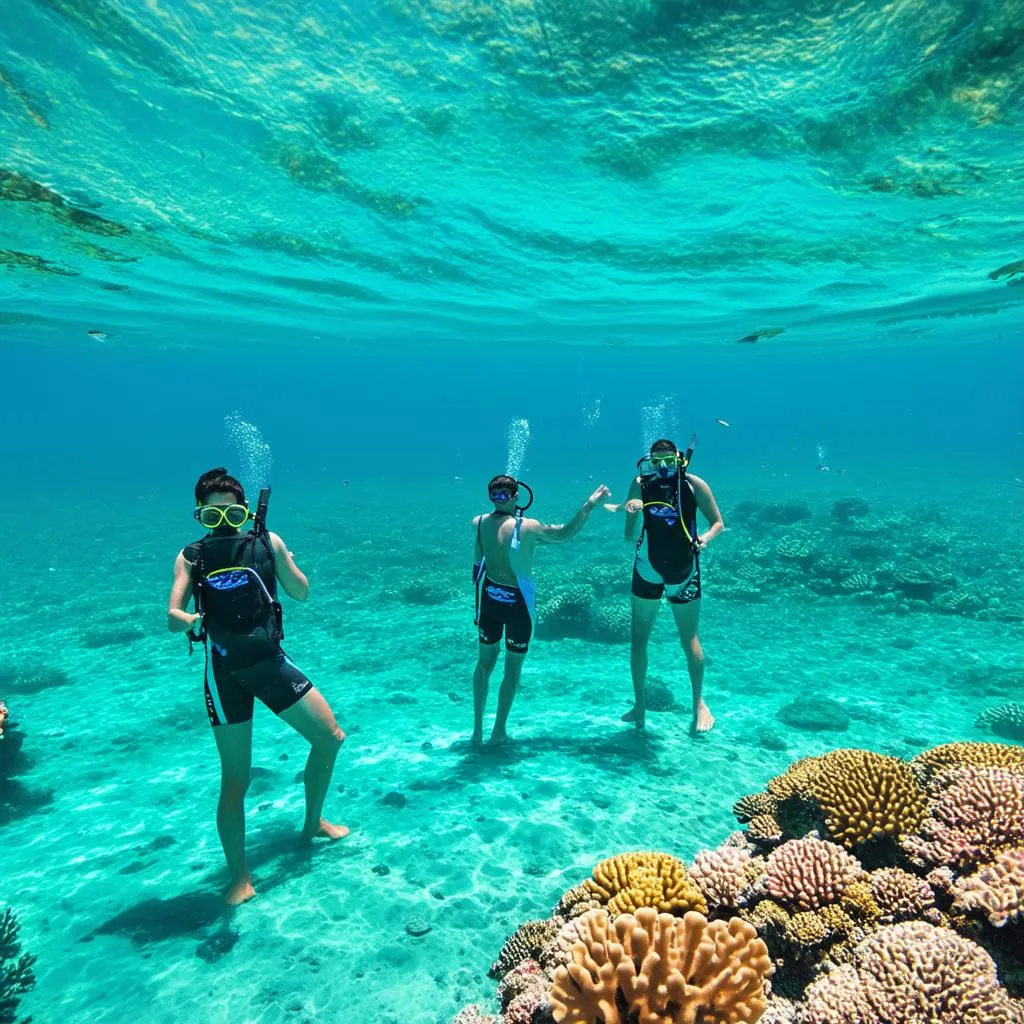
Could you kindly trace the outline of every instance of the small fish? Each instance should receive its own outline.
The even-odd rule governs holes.
[[[101,331],[95,329],[91,329],[86,332],[89,336],[97,340],[104,341],[107,339],[108,335]]]
[[[845,469],[837,469],[836,471],[837,475],[842,475],[845,473]]]
[[[829,465],[823,463],[818,465],[817,468],[820,471],[826,472],[830,471]]]
[[[755,333],[738,339],[738,343],[755,343],[758,341],[759,335]]]
[[[343,481],[343,485],[347,487],[350,486],[350,480],[346,479],[344,480]]]
[[[717,424],[723,427],[728,427],[730,426],[729,422],[720,418],[715,420]]]

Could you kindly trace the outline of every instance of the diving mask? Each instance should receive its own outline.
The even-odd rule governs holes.
[[[513,492],[507,489],[497,489],[489,492],[489,499],[496,505],[503,505],[515,497],[517,492]]]
[[[203,527],[212,530],[217,529],[225,525],[238,530],[252,517],[247,506],[242,504],[220,505],[211,504],[197,507],[194,511],[194,516]]]

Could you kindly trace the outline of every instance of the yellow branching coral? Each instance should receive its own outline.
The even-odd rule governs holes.
[[[793,762],[784,773],[771,779],[768,784],[768,792],[780,801],[795,796],[808,796],[808,786],[816,776],[818,771],[818,757],[806,757]]]
[[[646,908],[611,919],[606,910],[593,911],[578,920],[589,930],[588,940],[574,944],[571,962],[556,969],[550,997],[554,1018],[558,1024],[624,1024],[635,1021],[639,1024],[756,1024],[766,1008],[765,983],[773,968],[766,946],[751,925],[737,918],[709,923],[703,915],[692,911],[680,918]]]
[[[773,815],[767,814],[760,814],[751,819],[747,829],[748,836],[756,842],[767,843],[780,841],[783,837],[783,830],[781,825]]]
[[[596,899],[613,915],[630,912],[645,907],[658,911],[681,915],[692,910],[707,914],[707,905],[704,895],[690,879],[683,862],[667,854],[652,852],[636,852],[614,856],[600,863],[594,868],[592,877],[584,883]]]
[[[849,886],[843,894],[841,902],[848,912],[859,919],[870,920],[877,920],[881,915],[881,911],[875,898],[869,880],[855,882]]]
[[[964,767],[988,767],[1003,768],[1015,771],[1024,771],[1024,748],[1012,745],[981,742],[960,742],[941,745],[925,751],[913,758],[909,765],[921,781],[926,784],[937,774],[949,768]]]
[[[740,822],[744,823],[761,814],[774,814],[778,805],[778,800],[771,792],[749,794],[742,797],[733,805],[733,814]]]
[[[917,830],[926,814],[926,796],[906,763],[897,758],[858,749],[839,749],[817,758],[818,768],[807,789],[822,809],[830,835],[849,848],[882,836],[899,837]]]

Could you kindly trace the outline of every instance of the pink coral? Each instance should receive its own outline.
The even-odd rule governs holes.
[[[992,862],[983,866],[976,874],[959,879],[953,886],[956,908],[966,910],[979,910],[985,913],[990,923],[996,927],[1002,927],[1010,921],[1019,920],[1024,921],[1024,847],[1015,847],[1000,851]]]
[[[498,986],[498,998],[504,1011],[512,1002],[525,993],[538,987],[545,988],[548,983],[547,978],[536,961],[531,959],[523,961],[506,974]]]
[[[473,1005],[463,1008],[453,1019],[451,1024],[497,1024],[497,1018],[493,1015],[484,1013],[477,1005]]]
[[[1001,768],[966,767],[949,769],[938,774],[928,786],[935,797],[927,817],[917,833],[904,838],[903,847],[914,863],[924,867],[947,865],[960,868],[991,859],[997,849],[1012,844],[1024,844],[1024,774]]]
[[[784,843],[768,857],[765,879],[767,890],[774,899],[801,910],[811,910],[839,901],[848,887],[864,877],[865,872],[857,859],[835,844],[814,838],[805,838]]]
[[[690,870],[691,879],[703,893],[712,909],[738,907],[742,899],[742,894],[748,883],[746,868],[751,858],[748,850],[732,845],[724,845],[715,850],[703,850],[696,855]]]
[[[867,936],[856,948],[850,961],[808,986],[800,1015],[801,1024],[941,1024],[1023,1024],[1024,1011],[999,985],[994,961],[981,947],[949,930],[916,921],[886,926]]]
[[[506,1009],[504,1015],[504,1024],[531,1024],[535,1010],[547,999],[548,989],[536,986],[527,990],[513,1000]]]
[[[869,877],[871,893],[880,911],[879,920],[883,923],[892,923],[921,917],[934,906],[934,895],[928,883],[915,875],[897,868],[885,868],[871,872]]]

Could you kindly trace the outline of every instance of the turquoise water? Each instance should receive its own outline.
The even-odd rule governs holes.
[[[976,716],[1022,697],[1024,578],[1020,562],[1024,464],[1021,153],[1021,4],[738,5],[721,10],[664,2],[388,3],[239,6],[14,1],[0,25],[0,328],[8,383],[2,408],[8,617],[0,642],[0,693],[15,724],[0,745],[0,906],[14,907],[39,980],[21,1007],[37,1021],[446,1023],[462,1005],[494,999],[487,970],[506,937],[614,852],[651,847],[688,858],[730,833],[732,804],[802,756],[854,745],[906,757],[942,741],[987,738]],[[658,432],[682,442],[698,434],[693,470],[711,484],[727,524],[704,558],[705,696],[718,721],[707,739],[689,737],[689,681],[667,611],[654,630],[650,678],[676,698],[640,735],[618,721],[631,702],[627,614],[631,555],[617,518],[598,509],[580,538],[537,555],[540,619],[503,752],[469,751],[474,656],[471,517],[486,510],[485,481],[515,458],[545,522],[564,522],[600,481],[623,500],[638,456]],[[335,845],[301,848],[303,741],[258,707],[247,828],[257,899],[227,914],[218,899],[227,881],[215,827],[218,765],[203,706],[201,661],[163,627],[173,558],[194,534],[192,485],[213,464],[274,484],[270,519],[312,581],[309,603],[286,605],[287,650],[327,697],[346,733],[326,810],[353,833]],[[826,696],[849,713],[845,731],[817,732],[782,723],[779,709]],[[257,429],[273,459],[249,468],[226,419],[236,414]],[[527,419],[529,444],[510,454],[506,430]]]

